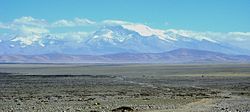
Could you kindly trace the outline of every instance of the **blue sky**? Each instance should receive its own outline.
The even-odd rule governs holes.
[[[250,29],[250,0],[38,0],[0,0],[0,22],[5,23],[24,16],[29,16],[35,18],[44,19],[47,21],[52,22],[63,19],[86,18],[95,21],[101,21],[109,19],[114,20],[120,20],[133,22],[145,24],[150,26],[154,28],[165,29],[182,29],[196,31],[203,31],[226,32],[248,32]]]

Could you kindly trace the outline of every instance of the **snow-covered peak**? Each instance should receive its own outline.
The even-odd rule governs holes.
[[[125,24],[127,25],[122,25],[122,27],[129,30],[134,31],[138,33],[142,36],[149,37],[147,36],[152,36],[154,35],[159,37],[160,39],[165,40],[166,38],[165,31],[156,29],[153,29],[145,25],[139,24]]]
[[[166,30],[166,33],[173,36],[178,37],[176,36],[181,36],[185,38],[189,38],[199,40],[199,41],[206,40],[214,43],[218,43],[217,41],[209,37],[209,35],[207,33],[197,32],[190,31],[186,30],[182,30],[168,29],[170,30]]]
[[[41,38],[41,36],[39,35],[34,35],[30,36],[18,36],[10,41],[16,42],[18,41],[24,46],[31,45],[35,42],[39,41]]]
[[[124,28],[130,30],[135,31],[141,35],[142,36],[152,36],[154,33],[151,28],[148,27],[148,26],[137,24],[139,25],[134,24],[132,25],[122,25]]]
[[[104,34],[102,35],[105,37],[111,39],[113,38],[112,33],[113,35],[113,32],[109,30],[110,31],[108,31]]]
[[[104,27],[100,29],[94,33],[93,34],[90,38],[91,41],[95,43],[96,42],[100,41],[104,41],[114,44],[116,44],[116,41],[123,42],[124,40],[124,38],[117,34],[115,30],[112,30],[106,27]]]

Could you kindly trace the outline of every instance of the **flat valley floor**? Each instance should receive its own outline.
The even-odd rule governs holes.
[[[250,65],[244,64],[200,65],[176,65],[154,64],[0,64],[0,112],[112,112],[124,112],[128,111],[139,112],[250,112]]]

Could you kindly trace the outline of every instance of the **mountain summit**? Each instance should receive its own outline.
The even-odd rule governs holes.
[[[196,38],[188,36],[182,35],[174,31],[168,30],[167,31],[163,30],[154,29],[144,25],[140,24],[115,24],[113,25],[105,25],[90,34],[82,36],[76,35],[74,39],[65,37],[64,35],[64,39],[57,35],[49,34],[45,34],[41,35],[31,34],[31,36],[24,36],[17,34],[8,35],[9,38],[0,41],[0,47],[1,49],[0,54],[16,54],[31,55],[44,54],[57,53],[61,54],[88,55],[99,55],[121,53],[159,53],[173,50],[181,48],[193,49],[211,51],[224,53],[229,54],[245,54],[249,53],[249,51],[236,47],[227,43],[222,42],[203,37],[204,38]],[[73,34],[68,36],[71,37],[75,35]]]

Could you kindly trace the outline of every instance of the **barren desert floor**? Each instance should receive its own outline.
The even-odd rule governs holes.
[[[0,64],[0,111],[3,112],[111,112],[124,112],[128,111],[141,112],[250,112],[250,65],[244,64],[198,65],[176,65],[154,64]]]

